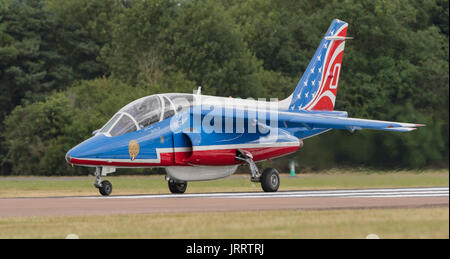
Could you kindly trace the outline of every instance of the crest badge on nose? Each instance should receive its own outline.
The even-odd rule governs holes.
[[[137,141],[135,140],[131,140],[129,143],[129,151],[130,159],[133,161],[137,156],[139,152],[139,145]]]

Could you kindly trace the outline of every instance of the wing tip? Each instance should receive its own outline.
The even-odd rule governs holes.
[[[426,126],[425,124],[421,124],[409,123],[399,123],[402,128],[411,128],[422,127]],[[389,127],[394,127],[395,129],[395,126],[394,125],[390,125]]]
[[[416,130],[417,130],[417,128],[411,127],[387,127],[380,130],[390,131],[399,132],[410,132]]]

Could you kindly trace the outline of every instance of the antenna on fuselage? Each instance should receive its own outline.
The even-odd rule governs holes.
[[[201,95],[201,88],[203,87],[199,86],[197,91],[196,95]]]

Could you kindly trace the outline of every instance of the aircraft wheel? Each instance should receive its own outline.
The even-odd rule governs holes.
[[[263,172],[260,179],[261,179],[261,183],[262,189],[266,192],[275,192],[278,190],[280,183],[280,179],[279,174],[277,170],[273,168],[265,168]]]
[[[185,192],[187,187],[187,182],[176,182],[172,180],[169,180],[168,183],[169,189],[171,192],[172,193],[177,194],[181,194]]]
[[[98,188],[101,195],[105,196],[109,196],[111,194],[112,190],[112,185],[109,181],[105,180],[101,182],[101,187]]]

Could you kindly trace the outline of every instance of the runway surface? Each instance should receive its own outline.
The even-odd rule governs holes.
[[[443,206],[449,206],[449,187],[437,187],[435,188],[402,188],[335,190],[287,191],[272,193],[257,192],[239,193],[221,193],[183,194],[133,195],[104,197],[100,196],[28,198],[0,198],[0,217],[27,216],[67,216],[121,214],[148,213],[174,213],[197,212],[243,211],[297,209],[346,209],[369,208],[385,208]]]

